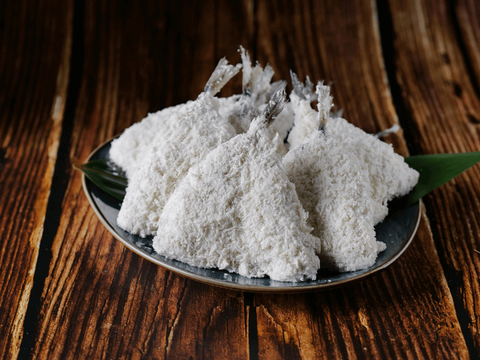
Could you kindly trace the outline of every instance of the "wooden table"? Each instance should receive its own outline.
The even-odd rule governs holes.
[[[404,130],[387,138],[402,155],[480,151],[480,5],[477,0],[438,0],[292,1],[137,1],[9,0],[0,2],[0,224],[2,235],[0,257],[0,358],[80,359],[161,358],[266,359],[295,358],[480,358],[480,165],[476,166],[426,197],[419,231],[407,252],[386,271],[362,282],[335,290],[295,295],[265,295],[226,290],[188,280],[140,258],[112,237],[96,217],[81,188],[81,174],[72,168],[73,162],[82,162],[95,147],[151,112],[197,97],[218,60],[225,55],[232,63],[240,60],[237,49],[241,44],[264,66],[268,61],[276,71],[275,80],[288,79],[289,70],[331,83],[336,109],[344,109],[344,117],[372,134],[398,123]],[[241,79],[238,75],[221,95],[239,91]]]

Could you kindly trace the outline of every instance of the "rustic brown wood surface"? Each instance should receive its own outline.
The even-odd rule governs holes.
[[[0,222],[2,233],[0,256],[0,359],[113,358],[303,359],[324,358],[480,358],[480,165],[474,167],[425,198],[421,224],[413,243],[396,263],[379,275],[341,289],[303,294],[267,295],[220,289],[189,280],[142,259],[113,238],[98,219],[83,193],[80,174],[72,169],[73,162],[83,162],[95,147],[153,111],[197,97],[218,60],[225,55],[232,62],[239,61],[238,46],[243,44],[262,65],[270,63],[276,72],[275,79],[288,79],[290,68],[302,77],[331,82],[336,109],[343,109],[345,118],[372,134],[399,122],[403,130],[387,138],[401,155],[413,154],[480,151],[480,8],[475,0],[340,1],[250,1],[232,2],[213,0],[190,2],[156,1],[40,1],[0,2]],[[240,91],[241,80],[239,75],[221,93],[227,95]]]
[[[24,332],[25,314],[30,301],[34,275],[38,266],[49,266],[36,261],[46,253],[40,246],[42,238],[59,220],[46,219],[47,204],[50,200],[52,180],[62,130],[63,116],[66,101],[72,38],[72,11],[70,4],[59,1],[37,1],[33,7],[26,1],[2,2],[0,6],[0,163],[0,227],[2,235],[0,254],[0,358],[17,358]]]
[[[478,80],[470,70],[475,61],[472,48],[475,43],[471,38],[462,39],[462,33],[457,27],[460,22],[463,28],[478,27],[478,17],[474,18],[475,12],[467,8],[467,4],[459,4],[460,11],[457,16],[448,1],[404,1],[391,3],[393,26],[396,37],[394,44],[396,77],[402,92],[404,104],[410,116],[406,117],[405,127],[411,128],[412,149],[419,153],[443,153],[476,151],[480,149],[480,103],[478,88]],[[480,167],[476,166],[432,193],[425,200],[431,220],[435,243],[446,275],[451,284],[451,291],[457,305],[457,314],[461,319],[466,339],[475,350],[475,355],[480,357],[480,230]],[[473,15],[470,19],[457,20],[465,11]],[[467,53],[462,51],[464,42],[469,44]]]

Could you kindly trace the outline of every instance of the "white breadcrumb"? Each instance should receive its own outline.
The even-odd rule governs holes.
[[[140,168],[142,162],[147,156],[153,145],[153,141],[157,135],[161,132],[167,131],[165,124],[169,117],[171,116],[182,107],[190,103],[190,101],[185,104],[181,104],[163,109],[155,113],[149,113],[146,118],[128,128],[116,139],[112,141],[109,155],[111,160],[125,171],[127,178],[132,178],[134,173]],[[208,91],[213,95],[220,90],[223,85],[234,75],[235,75],[242,66],[231,67],[225,59],[221,59],[215,71],[207,83],[212,88]],[[219,98],[219,113],[223,116],[227,116],[239,98],[238,94],[227,98]],[[225,76],[221,76],[222,72],[227,72]],[[228,73],[232,67],[231,73]]]
[[[310,105],[308,100],[296,101],[294,93],[292,102],[296,108],[295,124],[288,139],[291,149],[284,159],[290,180],[295,183],[299,198],[309,215],[309,224],[314,227],[313,234],[321,240],[321,254],[322,266],[343,272],[360,270],[373,265],[379,252],[385,249],[385,244],[376,241],[374,225],[384,219],[388,212],[387,202],[394,197],[406,194],[414,187],[418,180],[418,173],[407,165],[402,157],[394,153],[393,148],[342,119],[328,119],[332,104],[328,89],[320,83],[317,87],[319,113],[317,113],[317,122],[313,117],[313,112],[308,109]]]
[[[232,125],[235,129],[238,135],[239,134],[245,133],[248,129],[252,120],[256,117],[261,113],[259,109],[253,104],[252,99],[249,95],[244,95],[239,96],[236,102],[225,102],[220,112]]]
[[[143,237],[154,234],[154,250],[163,255],[199,267],[223,269],[249,277],[269,276],[275,281],[302,281],[315,278],[320,266],[344,272],[364,269],[374,264],[378,254],[387,247],[384,243],[376,241],[374,225],[383,220],[388,212],[387,204],[392,198],[407,194],[417,183],[419,174],[408,166],[390,145],[377,139],[385,134],[370,135],[339,117],[331,118],[332,100],[329,87],[320,82],[315,89],[308,77],[303,85],[292,72],[293,91],[289,103],[284,104],[284,82],[272,83],[273,69],[268,65],[263,69],[258,63],[253,67],[248,53],[240,46],[243,67],[243,94],[220,99],[213,97],[242,67],[229,65],[225,59],[221,60],[207,83],[204,92],[195,100],[154,113],[129,128],[111,144],[110,159],[125,170],[130,182],[116,223],[125,230]],[[313,100],[318,100],[318,112],[310,107]],[[283,141],[287,136],[288,153]],[[398,126],[391,129],[388,133],[398,130]]]
[[[247,51],[241,47],[243,67],[243,78],[244,94],[231,96],[226,98],[218,97],[218,111],[221,117],[228,118],[239,134],[247,131],[252,119],[260,115],[268,99],[275,88],[275,84],[270,83],[274,71],[269,65],[264,70],[258,63],[253,69]],[[187,104],[182,104],[175,106],[169,107],[155,113],[148,114],[146,118],[128,128],[116,139],[112,141],[110,152],[110,159],[125,171],[127,178],[132,178],[134,173],[140,168],[141,163],[148,154],[153,145],[153,141],[158,133],[167,131],[164,124],[172,114]],[[272,131],[279,132],[284,139],[293,122],[293,117],[287,115],[292,110],[285,109],[271,126]],[[223,66],[226,62],[222,58]]]
[[[242,60],[243,84],[243,94],[238,97],[238,101],[230,104],[230,107],[222,109],[222,113],[226,113],[230,122],[235,128],[238,134],[245,133],[249,129],[251,121],[260,115],[264,107],[279,84],[276,83],[272,84],[271,80],[274,73],[273,69],[268,65],[263,69],[258,63],[252,68],[251,60],[247,51],[241,45],[239,50]]]
[[[241,95],[236,94],[229,97],[216,97],[218,105],[218,112],[220,116],[224,118],[228,118],[228,117],[235,107],[237,107],[242,95]]]
[[[242,47],[239,48],[242,60],[243,82],[243,94],[237,97],[236,101],[225,101],[220,108],[219,112],[223,116],[228,116],[229,121],[235,128],[238,134],[245,133],[249,128],[252,120],[260,115],[267,105],[267,102],[275,91],[280,87],[284,86],[285,82],[281,81],[274,83],[270,83],[274,72],[268,64],[264,70],[258,62],[252,69],[251,61],[247,51]],[[281,112],[268,127],[274,137],[277,132],[283,141],[293,124],[293,111],[290,103],[287,103]],[[280,154],[284,155],[288,151],[283,144],[279,149]]]
[[[292,104],[292,108],[294,113],[294,120],[293,127],[289,133],[287,141],[289,145],[289,150],[292,150],[302,145],[310,137],[314,135],[319,126],[318,112],[313,109],[309,100],[302,99],[296,94],[293,91],[290,95],[290,99]]]
[[[369,180],[372,185],[373,190],[372,197],[374,201],[374,225],[380,222],[388,215],[388,202],[394,198],[406,195],[412,190],[417,183],[419,178],[419,173],[415,170],[409,167],[404,158],[396,153],[391,145],[380,140],[373,135],[367,133],[341,118],[329,119],[328,133],[353,146],[357,155],[363,163],[368,164]]]
[[[212,151],[201,163],[192,167],[165,206],[159,221],[159,231],[153,242],[154,249],[160,254],[198,267],[222,269],[248,277],[261,277],[268,275],[272,280],[287,281],[302,281],[308,279],[315,279],[320,263],[313,246],[318,241],[310,234],[311,228],[306,224],[307,216],[298,199],[294,186],[288,179],[277,148],[282,143],[278,135],[271,139],[262,116],[253,121],[248,132],[237,136]]]
[[[264,70],[258,62],[252,67],[250,58],[247,51],[242,47],[240,47],[243,69],[243,90],[244,94],[248,94],[252,99],[254,106],[257,107],[268,102],[274,92],[275,92],[279,85],[278,83],[270,83],[274,74],[274,70],[268,63]]]
[[[141,163],[147,156],[153,145],[153,141],[160,132],[166,131],[165,124],[169,117],[179,109],[189,103],[169,107],[154,113],[149,113],[147,117],[129,127],[117,138],[112,141],[109,154],[111,160],[125,171],[127,178],[131,179],[133,175],[140,167]],[[225,98],[223,96],[218,98],[218,111],[221,117],[228,117],[232,110],[236,105],[241,95],[233,95]]]
[[[331,109],[333,105],[329,87],[320,82],[317,84],[315,95],[312,91],[313,85],[307,77],[305,86],[300,82],[295,74],[291,72],[292,83],[294,88],[290,96],[294,114],[294,120],[293,127],[288,137],[287,141],[289,145],[289,149],[292,150],[300,146],[316,133],[317,130],[322,127],[327,120]],[[318,99],[318,112],[311,107],[311,102]]]
[[[320,124],[319,129],[322,130],[324,129],[327,123],[331,110],[333,107],[333,99],[330,95],[330,87],[322,83],[324,82],[319,82],[316,87],[316,91],[318,103],[317,106],[319,112]]]
[[[332,107],[332,99],[330,95],[328,86],[319,83],[315,89],[318,96],[318,113],[310,107],[310,101],[299,99],[298,90],[290,95],[295,113],[294,126],[288,137],[289,149],[292,150],[309,141],[314,135],[317,129],[323,127],[322,123],[326,123],[328,118],[328,133],[340,139],[346,144],[354,146],[357,154],[364,163],[368,164],[369,178],[373,188],[374,224],[381,222],[388,213],[387,203],[394,198],[405,195],[412,190],[418,181],[419,173],[406,164],[403,157],[395,153],[391,145],[381,141],[374,135],[368,134],[361,129],[341,118],[329,118],[329,114]],[[302,89],[299,84],[296,89]]]
[[[157,112],[148,114],[146,118],[139,122],[134,124],[128,128],[117,138],[112,141],[109,154],[111,160],[125,171],[127,178],[131,178],[138,169],[142,160],[146,157],[154,139],[157,133],[162,132],[168,118],[180,108],[187,104],[180,104],[180,105],[169,107]]]
[[[131,233],[143,236],[156,234],[158,219],[167,200],[183,177],[187,174],[190,167],[198,163],[213,149],[236,135],[235,129],[231,125],[226,118],[220,116],[218,112],[219,102],[213,96],[225,82],[235,74],[238,69],[227,65],[221,61],[208,83],[205,90],[197,99],[179,108],[166,122],[163,131],[157,134],[149,154],[142,163],[140,168],[129,181],[125,196],[116,223],[123,229]]]
[[[312,234],[319,239],[316,245],[316,250],[320,255],[322,266],[343,272],[359,270],[373,265],[378,253],[385,249],[385,244],[376,241],[373,220],[372,202],[371,198],[373,190],[370,184],[367,166],[358,158],[352,148],[335,137],[326,135],[318,130],[303,146],[290,151],[283,159],[286,166],[289,179],[295,184],[298,196],[304,208],[309,214],[308,222],[314,229]]]

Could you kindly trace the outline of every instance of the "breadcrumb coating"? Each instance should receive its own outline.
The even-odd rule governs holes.
[[[308,222],[314,229],[312,234],[319,239],[315,247],[320,256],[322,266],[343,272],[359,270],[373,265],[378,253],[385,249],[385,244],[376,241],[373,220],[372,201],[372,194],[373,190],[369,182],[368,168],[356,155],[352,148],[337,138],[317,131],[315,135],[306,143],[287,154],[283,160],[285,164],[289,178],[295,185],[299,199],[305,209],[309,214]]]
[[[168,198],[191,167],[202,160],[208,153],[222,143],[236,135],[235,129],[226,120],[219,115],[217,110],[218,106],[217,100],[208,93],[202,93],[197,100],[190,103],[182,108],[169,118],[163,132],[158,134],[149,155],[140,168],[129,181],[125,196],[116,223],[123,229],[131,233],[143,236],[156,234],[158,219]]]
[[[281,141],[278,135],[272,139],[262,117],[254,120],[248,132],[237,136],[210,152],[204,160],[192,168],[169,199],[159,220],[159,231],[153,242],[155,251],[163,255],[199,267],[224,269],[248,277],[261,277],[268,275],[272,280],[287,281],[302,281],[308,279],[315,279],[320,263],[313,246],[318,241],[310,233],[312,229],[306,223],[307,215],[299,201],[294,186],[288,179],[278,151]]]

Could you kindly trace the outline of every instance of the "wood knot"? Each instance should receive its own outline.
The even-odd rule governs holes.
[[[0,171],[3,170],[4,167],[8,157],[7,154],[7,149],[3,148],[0,148]]]
[[[470,122],[475,125],[479,125],[480,124],[480,120],[471,114],[469,114],[471,113],[467,114],[467,117]]]
[[[461,95],[463,91],[461,87],[457,82],[454,82],[452,83],[453,87],[455,96],[460,97],[461,97]]]

